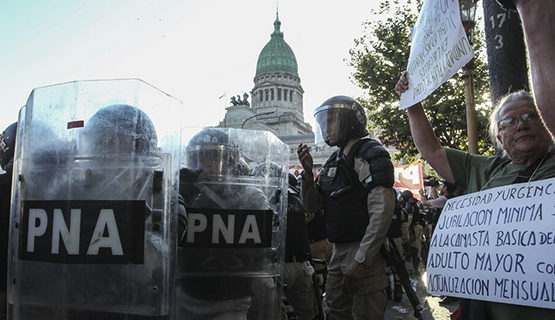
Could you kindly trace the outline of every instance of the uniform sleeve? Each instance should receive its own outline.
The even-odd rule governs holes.
[[[393,216],[395,205],[395,196],[392,188],[386,188],[378,185],[369,192],[367,200],[369,218],[369,222],[364,236],[360,243],[359,248],[355,256],[355,260],[359,263],[370,265],[375,258],[379,254],[380,249],[383,244]]]
[[[323,198],[321,194],[316,187],[316,183],[312,175],[308,176],[304,173],[303,173],[301,185],[301,199],[307,212],[314,213],[318,211],[323,209]]]

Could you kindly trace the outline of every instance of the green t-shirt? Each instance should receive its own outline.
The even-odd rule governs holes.
[[[527,166],[514,165],[508,158],[493,156],[495,157],[475,155],[452,149],[446,149],[447,156],[456,184],[465,189],[469,193],[476,192],[501,186],[512,184],[519,172],[526,169]],[[555,310],[524,306],[507,304],[492,302],[485,302],[485,307],[488,313],[487,318],[491,320],[507,320],[536,319],[540,320],[547,319],[551,320],[555,319]],[[542,164],[532,176],[531,181],[541,180],[555,177],[555,161],[551,161]]]
[[[471,193],[496,187],[512,184],[519,172],[526,169],[527,166],[519,165],[514,165],[509,158],[494,156],[493,157],[487,156],[475,155],[452,149],[446,149],[447,156],[456,184]],[[555,177],[555,160],[542,164],[532,176],[531,181],[541,180]]]

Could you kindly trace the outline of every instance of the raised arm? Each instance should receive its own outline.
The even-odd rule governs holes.
[[[407,113],[414,142],[423,158],[431,165],[438,174],[448,181],[454,183],[454,178],[449,163],[448,163],[445,149],[441,146],[431,127],[429,120],[428,120],[421,103],[418,103],[407,109]],[[396,86],[395,90],[399,95],[408,90],[408,80],[406,72],[403,72],[399,81]]]
[[[553,87],[555,83],[555,1],[549,0],[513,0],[517,8],[521,18],[529,57],[532,80],[532,86],[537,106],[551,134],[555,136],[555,91]]]
[[[322,196],[315,187],[315,183],[313,173],[313,159],[311,154],[310,154],[308,146],[304,144],[299,144],[297,151],[299,160],[303,168],[301,187],[301,198],[305,207],[308,212],[316,212],[319,210],[323,209],[323,203]]]

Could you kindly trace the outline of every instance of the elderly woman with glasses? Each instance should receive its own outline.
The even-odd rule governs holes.
[[[519,182],[540,180],[555,177],[555,159],[550,152],[553,141],[537,112],[534,100],[530,94],[522,90],[506,95],[495,107],[490,117],[490,133],[496,144],[504,151],[501,156],[486,156],[470,154],[462,151],[442,147],[436,137],[420,102],[407,109],[413,139],[421,155],[444,179],[465,189],[470,193]],[[555,310],[473,300],[461,300],[461,320],[468,319],[478,320],[485,319],[555,319]],[[408,90],[409,83],[405,71],[394,89],[399,95]],[[522,178],[522,171],[529,172],[528,176]]]

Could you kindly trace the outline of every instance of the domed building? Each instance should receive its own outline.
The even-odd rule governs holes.
[[[296,152],[296,148],[301,142],[310,146],[314,158],[315,168],[324,162],[332,151],[329,147],[321,148],[314,147],[314,136],[312,128],[308,123],[304,122],[303,105],[303,96],[304,92],[298,72],[298,64],[294,53],[290,46],[285,42],[278,13],[274,22],[274,30],[269,41],[262,50],[258,58],[256,72],[254,79],[254,86],[250,93],[250,103],[246,92],[242,100],[240,96],[231,98],[231,106],[227,107],[224,120],[220,122],[220,127],[228,127],[270,131],[290,146],[290,162],[293,166],[299,163]]]

